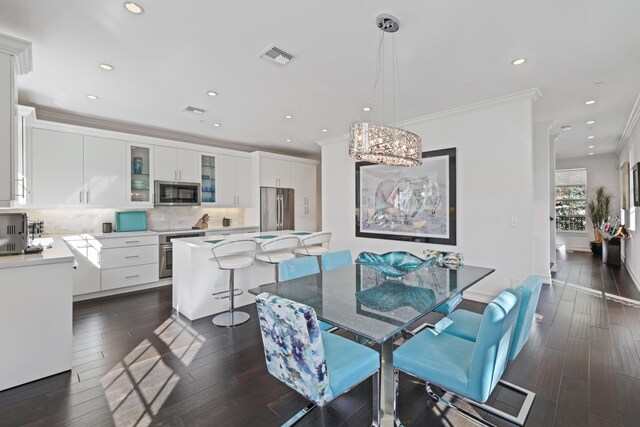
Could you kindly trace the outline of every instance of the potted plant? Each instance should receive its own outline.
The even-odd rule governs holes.
[[[612,194],[608,192],[604,186],[600,186],[596,188],[594,196],[587,204],[587,212],[594,228],[594,234],[595,240],[590,242],[591,249],[594,255],[600,256],[602,252],[602,236],[598,230],[605,221],[609,218],[611,209],[612,198]]]

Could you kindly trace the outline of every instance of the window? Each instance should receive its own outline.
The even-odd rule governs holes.
[[[586,231],[586,182],[587,174],[586,169],[568,169],[555,171],[556,188],[555,202],[556,222],[556,230],[561,231]]]

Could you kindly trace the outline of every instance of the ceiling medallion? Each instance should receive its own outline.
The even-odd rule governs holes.
[[[400,166],[418,166],[422,164],[422,142],[419,136],[411,132],[395,127],[359,121],[351,124],[349,148],[349,155],[358,160],[387,165]],[[384,82],[384,62],[382,57],[384,37],[386,33],[396,33],[399,29],[399,21],[391,15],[384,14],[377,17],[376,22],[377,27],[382,31],[378,53],[378,68],[373,90],[374,101],[376,88],[381,74]],[[399,87],[399,81],[396,81],[397,57],[394,38],[392,50],[393,70],[393,104],[395,108],[395,86]],[[384,91],[383,93],[383,105],[384,103]],[[380,109],[384,112],[384,108]]]

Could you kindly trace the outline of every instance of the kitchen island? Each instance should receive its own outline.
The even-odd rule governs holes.
[[[215,242],[227,239],[233,239],[247,237],[256,239],[259,245],[263,240],[259,236],[279,236],[293,234],[293,230],[230,234],[226,235],[188,238],[173,240],[173,307],[180,313],[191,320],[197,319],[227,310],[229,306],[229,299],[215,299],[211,294],[228,290],[229,284],[229,271],[218,269],[217,264],[211,261],[212,255],[211,248]],[[235,308],[256,302],[255,297],[248,293],[249,289],[275,281],[275,265],[256,260],[251,267],[236,270],[235,277],[235,287],[243,291],[242,295],[235,297]]]
[[[39,254],[6,256],[0,257],[0,335],[2,339],[2,350],[0,354],[0,391],[9,388],[72,369],[72,276],[74,257],[61,238],[54,238],[52,247]]]

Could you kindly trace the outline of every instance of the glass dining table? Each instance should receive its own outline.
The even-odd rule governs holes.
[[[380,414],[381,426],[393,426],[393,361],[394,337],[413,323],[495,271],[494,269],[467,265],[452,269],[433,266],[407,274],[401,278],[389,278],[367,266],[353,264],[346,267],[277,283],[266,284],[249,290],[251,294],[257,295],[265,292],[308,305],[314,309],[319,319],[361,337],[380,344]]]

